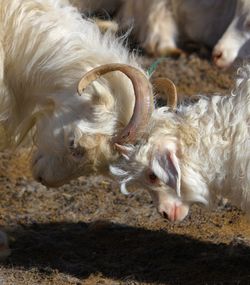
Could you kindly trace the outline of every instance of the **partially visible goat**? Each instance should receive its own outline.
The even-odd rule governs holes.
[[[171,53],[180,53],[179,47],[179,41],[187,40],[203,44],[213,48],[213,59],[216,65],[223,68],[227,67],[232,64],[237,57],[243,58],[249,56],[250,36],[250,5],[249,0],[231,0],[227,1],[221,0],[203,0],[199,1],[193,0],[126,0],[119,12],[118,21],[120,26],[129,26],[133,25],[133,34],[136,39],[142,46],[148,52],[155,55],[163,55]]]
[[[250,2],[247,0],[237,0],[237,4],[235,10],[234,16],[231,21],[229,25],[223,35],[216,44],[213,49],[213,60],[216,65],[223,68],[228,66],[238,57],[242,58],[249,57],[250,53]]]
[[[250,214],[250,64],[238,69],[239,76],[235,90],[230,96],[201,96],[196,103],[188,105],[182,104],[174,111],[166,107],[156,109],[154,113],[142,140],[135,146],[122,146],[123,158],[109,169],[120,182],[123,188],[129,183],[138,183],[147,188],[150,192],[159,212],[173,221],[184,219],[188,212],[190,205],[196,202],[211,205],[218,195],[228,198],[234,204]]]
[[[155,55],[180,54],[181,50],[178,48],[180,42],[191,41],[208,46],[213,49],[212,57],[214,62],[218,67],[225,68],[229,66],[234,62],[236,58],[244,58],[249,56],[250,36],[250,5],[249,0],[203,0],[199,1],[193,0],[125,0],[104,0],[100,1],[96,0],[91,1],[85,0],[63,0],[69,1],[87,16],[90,12],[97,12],[101,10],[111,14],[117,11],[116,19],[120,29],[131,29],[132,33],[134,37],[148,53]]]
[[[32,133],[36,149],[33,159],[32,166],[34,177],[45,185],[58,186],[63,184],[76,177],[96,171],[106,171],[110,162],[116,160],[119,154],[114,145],[117,142],[132,142],[142,134],[141,130],[151,114],[153,107],[151,84],[133,56],[129,55],[127,50],[122,44],[110,31],[103,35],[94,21],[83,19],[78,11],[63,0],[2,0],[0,7],[0,109],[1,150],[7,147],[15,147],[22,142],[28,133]],[[80,95],[92,79],[98,79]],[[86,74],[80,83],[78,93],[77,88],[78,83],[84,74]],[[3,236],[2,248],[6,246],[6,241]]]

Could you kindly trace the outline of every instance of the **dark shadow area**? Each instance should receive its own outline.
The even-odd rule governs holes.
[[[21,225],[17,228],[9,232],[11,240],[12,256],[2,265],[6,267],[13,267],[20,266],[28,269],[36,267],[43,273],[50,274],[52,269],[80,278],[86,278],[91,274],[100,272],[103,276],[119,280],[133,280],[141,282],[177,285],[178,284],[204,284],[208,285],[213,284],[250,284],[250,248],[242,243],[235,243],[230,245],[207,243],[185,236],[173,234],[169,234],[164,231],[156,231],[105,222],[98,222],[93,224],[79,223],[36,224],[29,226]]]
[[[199,43],[187,40],[183,40],[178,42],[178,47],[182,50],[189,56],[195,54],[202,59],[211,60],[212,48],[201,43]]]

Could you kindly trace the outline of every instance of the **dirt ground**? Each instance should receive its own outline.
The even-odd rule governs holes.
[[[121,194],[116,184],[104,177],[97,176],[80,178],[58,189],[48,189],[35,182],[32,178],[29,169],[30,152],[23,148],[14,153],[7,151],[0,154],[0,224],[8,232],[12,255],[0,265],[0,285],[49,285],[84,284],[88,285],[99,284],[135,284],[198,285],[243,285],[250,284],[250,224],[241,212],[229,204],[222,204],[212,211],[193,205],[190,215],[181,223],[175,224],[163,219],[157,214],[148,194],[142,189],[133,189],[129,197]],[[177,59],[169,58],[164,59],[153,76],[166,75],[176,83],[179,94],[189,94],[219,92],[228,93],[233,86],[234,70],[222,71],[215,68],[207,59],[202,59],[194,53]],[[142,57],[141,60],[147,69],[156,59]]]

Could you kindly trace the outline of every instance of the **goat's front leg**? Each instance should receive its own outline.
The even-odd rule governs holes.
[[[163,0],[159,1],[151,1],[151,7],[146,18],[146,29],[139,31],[138,35],[143,48],[147,51],[146,52],[155,56],[174,55],[179,55],[182,53],[180,49],[177,48],[176,43],[178,33],[176,24],[169,4],[170,0]]]
[[[156,56],[175,55],[179,55],[183,52],[176,47],[177,32],[177,28],[172,11],[171,4],[171,0],[139,0],[135,1],[126,1],[124,5],[118,18],[120,22],[123,26],[127,24],[133,27],[132,31],[136,39],[141,45],[147,53]]]

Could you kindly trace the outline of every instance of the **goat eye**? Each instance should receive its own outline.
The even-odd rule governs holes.
[[[85,152],[84,151],[82,148],[78,147],[76,148],[71,150],[71,154],[74,158],[79,159],[83,157]]]
[[[148,175],[149,180],[152,184],[153,183],[157,182],[158,178],[154,173],[155,172],[150,172]]]
[[[82,158],[84,156],[85,152],[84,148],[75,145],[75,141],[74,140],[70,140],[69,143],[69,149],[70,153],[73,158],[78,160]]]

